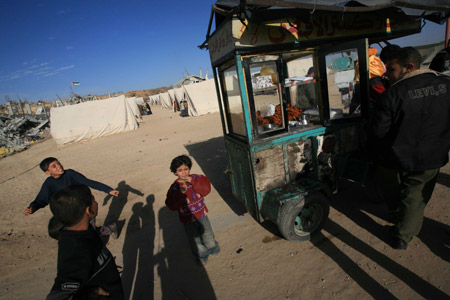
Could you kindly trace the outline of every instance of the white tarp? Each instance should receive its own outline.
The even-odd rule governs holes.
[[[164,108],[171,109],[173,106],[171,104],[168,92],[164,92],[164,93],[159,94],[159,98],[163,109]]]
[[[116,133],[134,130],[139,127],[133,112],[127,102],[124,95],[103,100],[85,102],[73,105],[58,107],[52,107],[50,112],[51,130],[51,134],[57,145],[61,145],[69,143],[92,139]]]
[[[135,98],[136,104],[140,105],[144,104],[144,100],[143,97],[137,97]]]
[[[173,105],[173,103],[176,102],[175,93],[174,89],[170,89],[169,91],[168,89],[169,98],[171,105],[172,107]]]
[[[155,95],[149,96],[149,100],[150,104],[160,104],[159,94],[157,95]]]
[[[129,97],[131,98],[126,98],[126,100],[128,103],[133,112],[136,117],[137,118],[141,118],[141,114],[136,100],[136,97]]]
[[[174,89],[175,98],[177,101],[177,103],[179,103],[183,100],[185,100],[185,90],[182,85],[181,87],[177,88]]]
[[[188,103],[189,115],[194,116],[202,115],[219,111],[217,95],[215,86],[214,79],[211,79],[197,83],[183,86],[185,90]]]

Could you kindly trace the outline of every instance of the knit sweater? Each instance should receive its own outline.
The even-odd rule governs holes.
[[[172,184],[168,190],[165,203],[169,209],[178,211],[180,220],[183,223],[191,223],[201,219],[207,215],[208,211],[203,198],[210,193],[211,189],[210,181],[206,176],[193,174],[191,182],[186,182],[186,187],[187,189],[185,193],[181,192],[181,185],[177,180]]]

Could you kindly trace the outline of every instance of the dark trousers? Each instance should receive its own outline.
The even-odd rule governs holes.
[[[424,213],[425,208],[431,197],[435,186],[439,169],[426,170],[422,171],[400,171],[379,166],[377,170],[377,184],[379,191],[385,200],[391,213],[395,213],[397,217],[395,228],[395,236],[409,243],[413,237],[419,234],[422,226]]]

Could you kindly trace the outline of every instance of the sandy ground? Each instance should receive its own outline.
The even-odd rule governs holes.
[[[341,193],[332,199],[330,216],[323,231],[310,242],[294,243],[281,239],[275,227],[270,224],[257,224],[231,195],[229,180],[225,174],[226,160],[219,114],[214,114],[193,118],[182,118],[169,111],[153,107],[154,115],[144,117],[139,130],[57,148],[52,138],[41,142],[21,153],[0,160],[0,199],[2,208],[0,215],[0,299],[43,299],[51,288],[56,272],[57,242],[47,236],[47,224],[51,214],[48,207],[28,217],[23,216],[23,209],[33,200],[45,178],[44,174],[36,165],[47,156],[57,156],[66,168],[71,168],[120,190],[120,197],[111,199],[101,192],[93,191],[101,208],[96,222],[100,224],[107,220],[123,220],[124,228],[118,240],[110,240],[108,247],[115,256],[117,264],[123,267],[122,278],[127,295],[134,299],[394,299],[450,299],[450,222],[449,218],[450,196],[450,166],[442,168],[433,197],[427,208],[423,227],[419,237],[414,238],[407,251],[394,251],[387,243],[385,207],[371,202],[366,192],[355,186],[346,185],[341,188]],[[171,158],[184,153],[189,154],[194,160],[193,173],[205,173],[212,181],[213,191],[206,199],[213,228],[222,250],[220,256],[211,258],[205,267],[196,265],[190,252],[187,239],[175,212],[170,211],[164,206],[165,194],[175,176],[168,171]]]

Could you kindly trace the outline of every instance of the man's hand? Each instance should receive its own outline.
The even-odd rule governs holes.
[[[119,193],[119,191],[117,190],[112,190],[108,193],[113,196],[118,197]]]
[[[27,207],[24,212],[24,215],[27,216],[33,213],[33,209],[31,207]]]

